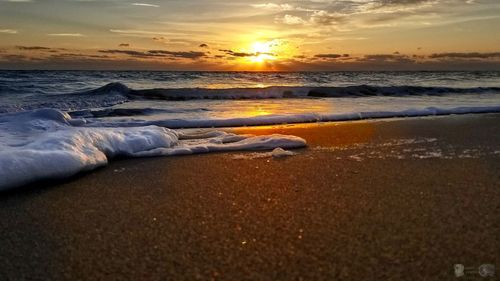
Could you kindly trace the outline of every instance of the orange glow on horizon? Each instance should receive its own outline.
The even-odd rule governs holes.
[[[245,38],[247,43],[245,47],[240,48],[241,52],[248,55],[237,60],[237,64],[236,68],[240,70],[251,71],[279,71],[278,63],[283,60],[288,58],[293,52],[280,40],[270,40],[272,41],[257,40],[249,38]]]

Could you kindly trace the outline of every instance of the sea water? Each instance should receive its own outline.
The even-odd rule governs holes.
[[[203,153],[217,151],[252,150],[271,150],[277,148],[293,148],[306,146],[305,140],[294,136],[273,135],[267,136],[236,135],[214,129],[186,132],[181,128],[208,128],[327,121],[339,121],[378,118],[500,112],[500,72],[306,72],[272,73],[228,72],[158,72],[136,71],[0,71],[0,190],[16,187],[41,179],[63,178],[104,165],[115,156],[139,157]]]

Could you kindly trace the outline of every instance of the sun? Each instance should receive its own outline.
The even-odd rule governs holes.
[[[271,50],[271,46],[270,42],[263,43],[261,42],[254,42],[252,45],[252,50],[256,53],[269,53]]]
[[[270,60],[275,60],[277,55],[273,53],[273,52],[275,48],[272,41],[268,42],[255,42],[251,45],[250,50],[253,55],[249,57],[249,61],[256,63],[261,63]]]
[[[280,39],[274,39],[270,40],[262,39],[264,37],[262,36],[257,37],[250,36],[240,39],[241,44],[239,48],[236,48],[237,52],[233,52],[236,58],[233,57],[235,69],[241,70],[264,71],[272,70],[273,71],[280,70],[282,66],[287,64],[287,60],[293,57],[295,54],[297,47],[286,40]],[[264,36],[268,38],[272,36]]]

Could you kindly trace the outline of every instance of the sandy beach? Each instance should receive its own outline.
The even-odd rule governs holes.
[[[259,127],[227,129],[238,133],[259,134],[281,133],[299,136],[307,140],[308,148],[296,150],[297,155],[284,158],[273,158],[259,152],[218,153],[192,156],[115,160],[108,166],[61,183],[38,183],[22,190],[0,194],[0,280],[455,280],[453,266],[458,263],[474,268],[487,263],[500,267],[500,185],[500,114],[471,115]]]

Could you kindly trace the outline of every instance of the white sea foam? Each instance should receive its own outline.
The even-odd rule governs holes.
[[[26,184],[41,179],[57,179],[69,177],[79,172],[91,170],[107,164],[109,159],[118,156],[136,157],[174,155],[201,153],[220,151],[253,150],[273,149],[278,147],[289,148],[302,147],[306,145],[306,141],[296,136],[276,135],[260,136],[240,135],[219,131],[194,134],[184,133],[158,126],[144,126],[131,128],[117,127],[80,127],[74,126],[85,124],[83,120],[73,119],[67,114],[54,109],[42,109],[26,112],[0,115],[0,191]]]
[[[325,153],[334,153],[337,160],[346,160],[363,161],[369,159],[396,159],[400,160],[407,159],[457,159],[472,158],[477,159],[483,157],[499,157],[500,153],[489,146],[479,146],[466,149],[452,145],[449,145],[444,149],[436,138],[419,138],[413,139],[409,139],[393,139],[383,142],[375,142],[352,144],[344,146],[338,146],[327,147],[321,146],[313,147],[313,150],[319,151]]]
[[[456,114],[483,113],[487,113],[500,112],[500,106],[479,106],[461,107],[445,108],[431,107],[411,109],[396,111],[375,111],[359,112],[336,114],[319,114],[315,113],[293,114],[274,114],[250,117],[228,118],[180,119],[182,118],[153,120],[129,119],[131,118],[109,120],[96,118],[92,119],[87,119],[90,121],[84,126],[93,127],[114,127],[118,126],[129,127],[148,126],[152,125],[170,128],[194,128],[227,127],[267,125],[318,122],[341,121],[358,120],[384,118],[403,117],[434,116]]]
[[[297,155],[297,153],[292,151],[286,150],[280,147],[273,149],[273,151],[269,152],[260,152],[241,154],[237,154],[232,156],[232,159],[239,160],[257,159],[262,158],[283,158],[291,156]]]

